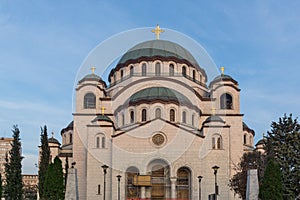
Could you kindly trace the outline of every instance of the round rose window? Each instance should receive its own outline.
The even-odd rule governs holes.
[[[164,136],[161,134],[155,134],[154,136],[153,134],[152,141],[154,144],[159,146],[163,144],[165,140]]]

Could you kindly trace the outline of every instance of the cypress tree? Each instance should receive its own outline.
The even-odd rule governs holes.
[[[17,126],[15,125],[12,130],[13,134],[13,140],[11,145],[12,147],[8,154],[6,154],[5,172],[6,180],[6,184],[4,188],[4,194],[7,200],[18,200],[22,199],[23,188],[22,177],[22,166],[21,162],[22,160],[21,151],[20,132]]]
[[[261,153],[257,151],[252,151],[254,152],[248,152],[244,153],[241,159],[240,164],[239,162],[235,169],[237,172],[229,181],[229,185],[230,189],[234,191],[236,195],[237,193],[241,199],[246,199],[247,178],[247,171],[250,169],[258,169],[258,176],[259,180],[263,173],[264,169],[264,157]]]
[[[264,200],[264,199],[281,200],[283,199],[283,195],[282,194],[283,190],[282,185],[282,174],[278,164],[272,160],[270,160],[267,165],[266,168],[264,176],[262,182],[261,187],[260,185],[259,197]]]
[[[44,199],[44,193],[43,195],[44,189],[44,184],[46,175],[50,160],[50,150],[48,142],[47,126],[45,124],[44,128],[41,128],[41,137],[40,135],[41,141],[41,156],[39,166],[38,176],[39,180],[38,187],[39,191],[39,195],[41,199]]]
[[[300,125],[297,120],[297,118],[294,120],[291,113],[288,117],[285,113],[281,119],[280,117],[278,122],[272,122],[271,126],[271,130],[268,134],[265,141],[266,141],[265,148],[268,157],[278,163],[282,173],[283,193],[283,199],[295,199],[300,193],[300,150]]]
[[[48,168],[45,181],[44,184],[44,198],[48,200],[64,200],[64,178],[63,173],[62,164],[61,160],[57,157],[54,159],[54,163],[51,163]]]
[[[2,187],[3,189],[2,182],[2,176],[0,172],[0,200],[2,196]]]

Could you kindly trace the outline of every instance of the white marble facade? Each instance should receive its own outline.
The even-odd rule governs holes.
[[[120,182],[120,199],[189,199],[194,200],[199,198],[199,187],[202,199],[208,199],[208,195],[215,193],[215,177],[212,167],[216,165],[220,167],[217,173],[217,181],[219,188],[219,199],[237,199],[230,190],[228,186],[229,179],[234,173],[234,165],[238,163],[243,153],[253,149],[253,140],[254,132],[243,121],[243,116],[240,112],[240,91],[237,81],[228,75],[222,74],[216,77],[208,85],[206,73],[185,48],[171,41],[157,40],[151,40],[137,45],[124,54],[120,61],[109,73],[109,86],[97,75],[93,73],[87,75],[80,80],[76,88],[76,109],[73,122],[61,132],[63,139],[60,155],[75,161],[78,174],[78,185],[79,199],[86,200],[103,199],[104,193],[106,199],[118,199],[118,182],[117,175],[121,175]],[[104,181],[103,164],[108,166],[104,192]],[[203,177],[199,186],[198,176]]]

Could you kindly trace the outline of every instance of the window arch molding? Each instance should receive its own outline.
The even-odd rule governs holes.
[[[96,95],[92,92],[87,92],[84,96],[84,109],[92,109],[96,108]]]
[[[222,136],[218,133],[216,133],[212,135],[212,149],[223,149],[223,141]]]
[[[143,76],[147,76],[147,63],[143,62],[142,64],[141,62],[141,75]]]
[[[133,109],[129,109],[129,120],[131,124],[135,122],[136,120],[135,110]]]
[[[148,112],[147,108],[143,107],[142,109],[141,107],[140,115],[141,113],[140,117],[141,115],[141,122],[143,122],[147,121],[148,117]]]
[[[176,64],[174,62],[170,62],[168,63],[169,69],[169,76],[175,76],[175,70]]]
[[[155,72],[155,76],[161,76],[162,70],[162,63],[160,61],[156,61],[154,62],[155,64],[154,65],[155,69],[154,67]]]
[[[176,172],[177,178],[177,198],[180,199],[191,199],[192,187],[191,188],[192,182],[192,171],[190,168],[186,166],[181,166],[183,167],[178,168]]]
[[[97,133],[95,136],[95,148],[100,149],[106,148],[106,137],[104,133]]]
[[[169,121],[171,122],[175,122],[177,117],[176,116],[177,110],[174,108],[172,107],[170,108],[168,114],[169,112]]]
[[[154,110],[154,118],[163,118],[163,109],[159,106],[157,107],[155,107]]]
[[[220,97],[220,108],[223,109],[233,109],[233,98],[231,94],[227,92],[225,93],[223,93]]]
[[[183,109],[185,110],[182,110],[181,115],[181,122],[187,124],[187,123],[188,119],[187,121],[188,115],[188,114],[187,110]]]

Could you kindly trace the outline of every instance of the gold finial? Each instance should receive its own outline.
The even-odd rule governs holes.
[[[103,116],[106,109],[105,108],[105,107],[101,107],[101,112]]]
[[[214,106],[212,109],[212,115],[214,116],[216,112],[216,108]]]
[[[156,40],[160,40],[159,39],[160,34],[164,32],[166,30],[161,29],[158,24],[157,24],[155,29],[151,30],[151,32],[155,33],[156,37]]]
[[[224,75],[224,72],[225,68],[223,66],[219,69],[221,69],[221,74]]]
[[[89,68],[92,70],[92,74],[94,74],[96,68],[93,66],[91,67],[93,68]]]

